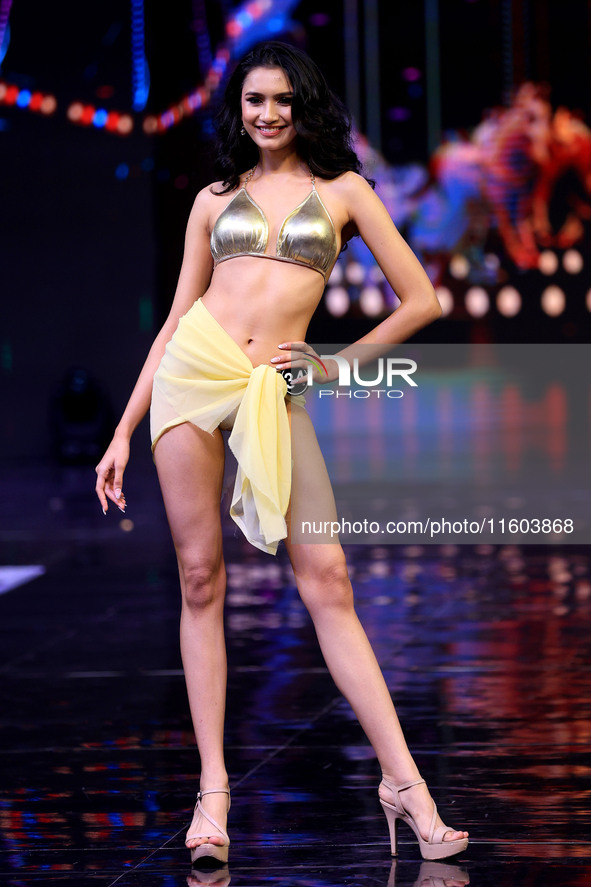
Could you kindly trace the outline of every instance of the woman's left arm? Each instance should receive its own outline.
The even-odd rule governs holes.
[[[338,185],[349,212],[350,222],[354,225],[369,249],[401,303],[393,313],[357,342],[363,344],[397,344],[406,340],[420,329],[441,316],[441,309],[434,290],[424,269],[395,226],[381,200],[362,176],[351,172],[344,175]]]

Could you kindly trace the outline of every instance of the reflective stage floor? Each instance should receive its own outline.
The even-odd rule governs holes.
[[[377,800],[378,766],[370,746],[325,670],[307,614],[298,599],[284,551],[277,560],[253,550],[229,529],[227,623],[229,678],[226,742],[232,791],[230,867],[213,873],[192,872],[183,843],[199,775],[178,650],[178,597],[175,560],[155,486],[129,478],[127,526],[112,513],[105,520],[90,495],[91,471],[54,473],[42,469],[2,480],[20,492],[2,506],[3,564],[45,568],[37,577],[1,571],[4,593],[0,595],[2,761],[0,879],[12,886],[59,882],[71,885],[227,885],[413,887],[591,884],[591,659],[591,551],[582,547],[356,546],[348,549],[360,616],[382,664],[411,748],[446,821],[471,832],[471,845],[463,855],[447,863],[422,863],[413,834],[402,825],[398,860],[390,858],[386,821]]]

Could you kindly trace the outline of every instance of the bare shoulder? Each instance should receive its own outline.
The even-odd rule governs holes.
[[[329,181],[322,180],[323,187],[343,213],[344,225],[354,221],[364,208],[369,212],[375,204],[376,196],[371,186],[363,176],[353,171],[346,171],[334,179]]]
[[[189,219],[189,228],[196,228],[203,227],[207,229],[211,229],[211,223],[223,208],[226,195],[222,193],[224,182],[213,182],[200,190],[197,194],[195,198]]]
[[[329,181],[322,181],[333,190],[334,195],[346,200],[355,199],[368,193],[374,193],[371,187],[363,176],[353,171],[346,171],[334,179]]]
[[[193,206],[198,210],[208,210],[218,204],[221,197],[225,196],[222,192],[224,183],[220,182],[214,182],[205,186],[197,194]]]

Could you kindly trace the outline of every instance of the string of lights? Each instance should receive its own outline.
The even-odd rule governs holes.
[[[26,89],[10,83],[0,80],[0,105],[13,106],[33,112],[48,115],[53,114],[57,108],[57,101],[54,95]]]
[[[134,111],[144,111],[148,99],[150,84],[150,77],[148,65],[145,53],[145,25],[144,4],[143,0],[131,0],[131,44],[132,66],[132,106]]]
[[[172,105],[159,115],[146,117],[143,124],[144,132],[149,134],[162,132],[176,125],[184,118],[205,107],[223,80],[230,61],[234,58],[240,56],[252,45],[264,37],[268,37],[280,32],[286,28],[289,13],[299,0],[251,0],[237,10],[228,20],[226,24],[227,41],[216,51],[214,58],[204,79],[204,83],[179,102]]]
[[[71,102],[66,111],[67,120],[78,125],[89,126],[122,136],[128,136],[140,123],[145,134],[152,135],[164,132],[208,105],[224,78],[231,60],[243,54],[249,47],[263,38],[275,35],[287,27],[289,13],[299,0],[249,0],[230,16],[225,26],[226,39],[216,52],[207,69],[204,81],[186,96],[157,115],[148,115],[143,118],[128,112],[110,110],[79,101]],[[131,0],[132,42],[132,76],[133,110],[137,112],[144,108],[149,94],[149,71],[145,55],[144,0]],[[58,105],[56,97],[26,90],[0,80],[0,105],[10,105],[47,114],[55,111]],[[12,0],[0,0],[0,11],[6,7],[6,20]],[[200,60],[207,60],[207,50],[202,46]],[[32,94],[37,98],[31,106]]]
[[[192,7],[193,19],[191,25],[194,32],[200,72],[207,71],[211,67],[213,60],[212,50],[207,20],[205,0],[192,0]]]

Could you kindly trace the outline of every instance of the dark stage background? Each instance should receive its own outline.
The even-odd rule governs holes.
[[[0,789],[0,878],[17,887],[51,881],[76,885],[272,885],[276,887],[484,887],[589,884],[590,605],[591,589],[589,495],[591,284],[591,0],[180,0],[0,1],[0,487],[0,720],[3,773]],[[502,525],[504,538],[406,539],[404,544],[346,546],[359,613],[383,667],[411,747],[446,819],[471,833],[469,852],[451,865],[421,863],[409,829],[401,837],[401,856],[392,861],[376,794],[378,762],[326,670],[284,550],[275,560],[249,546],[228,519],[224,524],[228,580],[226,620],[230,667],[226,737],[232,792],[230,871],[190,873],[184,838],[200,774],[178,650],[178,571],[150,455],[147,422],[136,434],[125,480],[128,513],[103,516],[94,495],[94,469],[174,294],[187,218],[197,190],[213,179],[213,120],[220,91],[235,59],[254,43],[271,36],[308,49],[355,115],[358,148],[390,213],[425,265],[443,306],[443,319],[421,333],[408,354],[435,355],[415,395],[394,401],[312,403],[310,409],[345,505],[366,507],[368,482],[380,516],[414,522],[425,508]],[[396,297],[357,238],[338,261],[308,336],[312,344],[354,341],[396,306]],[[530,534],[537,518],[565,520],[577,518],[577,545],[561,530]],[[520,536],[504,533],[512,518],[525,528]]]

